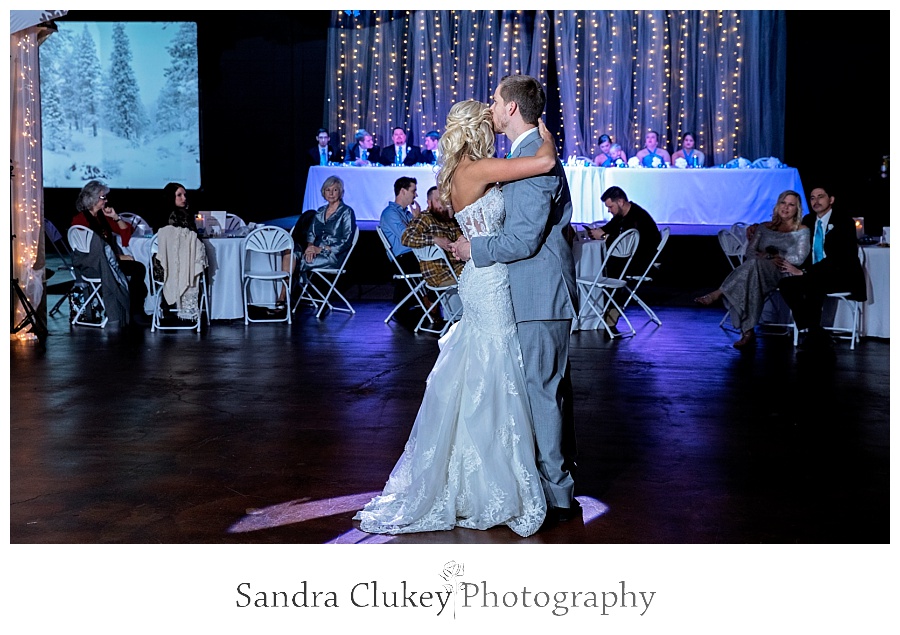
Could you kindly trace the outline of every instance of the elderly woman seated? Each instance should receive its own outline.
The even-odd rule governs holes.
[[[305,280],[305,273],[318,268],[339,268],[352,245],[352,240],[357,226],[354,210],[343,202],[344,184],[339,177],[332,175],[327,178],[322,185],[321,192],[327,203],[316,210],[307,234],[307,245],[294,261],[299,263],[301,278]],[[276,310],[282,309],[286,293],[283,289],[278,299]]]
[[[123,252],[122,247],[128,247],[133,229],[131,224],[123,220],[115,210],[108,205],[110,188],[96,179],[85,184],[76,200],[77,213],[70,224],[88,227],[95,235],[89,255],[76,252],[73,262],[77,271],[89,277],[100,277],[102,281],[102,292],[109,322],[119,322],[123,325],[130,323],[147,327],[150,323],[143,306],[147,292],[144,265]]]

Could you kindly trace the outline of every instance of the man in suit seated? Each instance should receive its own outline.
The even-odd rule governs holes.
[[[412,166],[423,161],[421,151],[418,146],[407,144],[407,134],[405,129],[401,127],[395,127],[392,131],[392,136],[393,144],[384,148],[381,153],[380,159],[380,163],[387,166],[392,165],[401,165]]]
[[[828,293],[849,292],[852,300],[865,301],[867,296],[863,269],[859,259],[855,223],[851,215],[833,209],[834,197],[824,187],[815,187],[810,194],[810,206],[812,211],[803,218],[802,223],[809,228],[812,239],[812,249],[806,261],[799,267],[783,261],[782,270],[789,275],[780,281],[779,286],[782,296],[790,308],[798,329],[808,329],[807,335],[800,346],[803,351],[822,353],[832,353],[833,345],[832,339],[821,325],[825,298]]]
[[[426,134],[423,142],[424,146],[422,153],[423,163],[432,164],[436,163],[439,157],[439,148],[440,134],[436,131],[432,130]]]
[[[443,260],[421,261],[419,265],[424,278],[429,285],[436,287],[449,286],[455,284],[465,264],[450,254],[450,245],[462,235],[460,228],[447,209],[441,204],[438,188],[433,186],[427,191],[427,208],[412,220],[403,232],[401,238],[402,244],[413,249],[436,245],[447,252],[454,271],[452,273]],[[448,298],[452,309],[456,310],[461,309],[461,302],[454,291]]]
[[[317,144],[308,151],[308,157],[311,165],[326,165],[331,162],[340,160],[338,156],[330,144],[330,135],[326,129],[320,128],[317,133]]]
[[[360,129],[355,135],[355,139],[354,143],[348,146],[345,161],[352,162],[356,165],[361,166],[368,166],[374,161],[380,161],[380,148],[374,144],[374,136],[365,129]]]

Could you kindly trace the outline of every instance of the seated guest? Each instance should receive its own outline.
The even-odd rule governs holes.
[[[807,257],[810,250],[810,238],[809,229],[801,223],[802,213],[802,202],[799,193],[789,190],[779,195],[771,220],[757,226],[747,246],[743,263],[728,275],[720,287],[711,293],[694,299],[700,304],[709,305],[723,297],[733,324],[743,335],[733,346],[739,349],[746,347],[754,341],[754,330],[759,321],[767,296],[778,287],[780,280],[786,275],[783,264],[800,265]]]
[[[412,250],[402,242],[402,235],[413,220],[420,215],[421,209],[417,201],[417,182],[415,178],[403,176],[397,179],[394,184],[395,197],[381,213],[379,225],[390,246],[392,252],[402,270],[407,273],[418,273],[420,269],[418,260]],[[397,305],[408,293],[408,286],[401,280],[395,280],[393,302]],[[403,309],[397,312],[402,322]],[[412,308],[413,304],[409,304],[407,308]]]
[[[90,228],[102,242],[97,244],[97,249],[92,244],[91,255],[75,265],[89,277],[101,277],[103,295],[110,321],[118,321],[124,324],[132,323],[142,326],[150,325],[143,306],[147,291],[145,280],[145,266],[123,252],[122,248],[129,245],[133,229],[131,225],[122,219],[112,207],[107,206],[110,189],[101,181],[93,180],[85,184],[76,200],[77,213],[72,220],[72,225],[80,225]],[[121,289],[120,299],[126,295],[125,302],[106,302],[108,295],[112,298],[116,290],[115,280],[127,279],[127,290]],[[113,257],[112,262],[106,262],[104,243]],[[115,308],[118,303],[123,307],[121,314]],[[116,241],[119,236],[122,246]]]
[[[598,139],[599,152],[594,159],[594,165],[600,167],[611,167],[613,164],[613,159],[610,155],[610,150],[612,143],[610,136],[605,134],[601,134]]]
[[[810,229],[812,247],[809,256],[799,267],[787,262],[783,263],[783,271],[790,275],[780,280],[779,287],[784,299],[792,311],[797,329],[809,329],[801,347],[807,353],[832,353],[833,342],[821,324],[825,298],[828,293],[849,292],[852,300],[865,301],[867,296],[864,273],[859,259],[855,223],[850,214],[832,209],[835,197],[822,186],[811,190],[810,201],[812,212],[803,218],[803,225]]]
[[[356,165],[361,166],[367,166],[374,162],[380,161],[380,148],[374,144],[374,136],[365,129],[360,129],[355,135],[355,139],[354,143],[348,146],[345,161],[352,162]]]
[[[307,232],[307,246],[295,260],[295,269],[298,261],[301,274],[305,279],[305,272],[320,268],[339,268],[352,245],[352,241],[357,225],[354,210],[343,202],[344,183],[339,177],[332,175],[325,180],[321,188],[321,194],[328,203],[317,209]],[[282,288],[275,311],[280,310],[285,300],[286,293]]]
[[[184,227],[196,232],[197,228],[193,214],[189,211],[189,207],[185,188],[181,183],[170,182],[163,188],[163,208],[164,218],[167,218],[167,225],[178,227]]]
[[[655,131],[651,130],[646,133],[645,138],[645,145],[636,155],[643,167],[662,167],[666,164],[671,164],[671,158],[668,152],[663,148],[658,147],[659,139],[659,134]]]
[[[420,148],[414,145],[407,144],[407,134],[405,129],[401,127],[395,127],[392,131],[393,144],[382,149],[380,159],[380,163],[387,166],[392,165],[401,165],[412,166],[423,161]]]
[[[607,189],[601,196],[601,200],[614,217],[601,228],[586,229],[592,238],[598,240],[605,240],[610,237],[609,243],[627,230],[636,229],[640,237],[637,249],[627,271],[623,272],[627,259],[611,258],[607,265],[607,276],[618,277],[622,275],[642,275],[651,262],[661,239],[661,235],[655,222],[648,212],[635,203],[629,201],[625,192],[616,185]],[[610,307],[604,316],[604,320],[614,333],[620,315],[617,309]],[[615,291],[612,296],[620,306],[628,296],[628,289],[623,288]]]
[[[613,143],[610,147],[609,155],[612,166],[618,167],[627,165],[627,156],[625,152],[619,144]]]
[[[439,150],[440,134],[436,131],[432,130],[425,135],[424,142],[424,150],[422,150],[422,162],[425,163],[432,164],[437,163],[439,156]]]
[[[308,157],[311,165],[326,165],[330,162],[341,160],[330,144],[330,135],[325,128],[318,129],[316,138],[317,144],[308,150]]]
[[[427,191],[427,208],[412,219],[401,235],[402,244],[413,249],[432,245],[436,245],[448,253],[448,257],[455,273],[451,272],[443,260],[425,261],[419,262],[421,273],[428,284],[435,287],[443,287],[455,284],[465,264],[451,255],[450,245],[463,235],[450,210],[446,209],[440,200],[438,188],[434,186]],[[458,296],[454,295],[452,302],[459,302]]]
[[[703,152],[695,148],[695,143],[694,134],[687,132],[682,135],[682,143],[681,148],[672,155],[672,159],[673,165],[679,157],[685,159],[688,167],[704,167],[705,157]]]

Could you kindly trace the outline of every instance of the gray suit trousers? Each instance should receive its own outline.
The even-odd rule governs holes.
[[[525,370],[527,390],[533,417],[537,462],[548,507],[570,508],[574,503],[574,481],[570,470],[574,468],[575,456],[575,438],[568,356],[571,320],[520,321],[517,326]]]

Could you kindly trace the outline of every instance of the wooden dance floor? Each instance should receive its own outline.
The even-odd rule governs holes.
[[[309,309],[298,309],[293,325],[216,322],[205,332],[124,333],[68,326],[64,317],[51,318],[47,347],[11,342],[10,539],[12,543],[728,543],[889,543],[889,342],[866,339],[853,351],[840,341],[834,363],[804,362],[785,336],[760,337],[755,352],[741,354],[730,346],[737,336],[719,329],[722,308],[661,306],[661,328],[634,314],[637,337],[611,343],[598,331],[576,333],[571,342],[579,457],[577,492],[585,517],[560,524],[523,540],[506,527],[387,537],[360,533],[351,516],[382,486],[404,446],[438,349],[435,336],[415,335],[395,323],[383,324],[390,302],[364,294],[355,301],[357,315],[333,313],[318,321]]]

